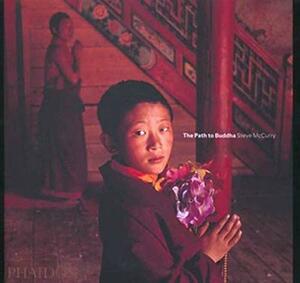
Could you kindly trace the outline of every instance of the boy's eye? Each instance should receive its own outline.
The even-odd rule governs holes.
[[[135,131],[135,135],[139,136],[143,136],[146,135],[146,131],[142,130],[137,130],[139,131]]]
[[[166,132],[169,131],[170,128],[168,127],[163,127],[159,130],[162,132]]]

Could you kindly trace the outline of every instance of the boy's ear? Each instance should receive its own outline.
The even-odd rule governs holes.
[[[100,138],[101,141],[104,146],[109,152],[113,154],[118,152],[117,147],[111,136],[105,133],[101,133]]]

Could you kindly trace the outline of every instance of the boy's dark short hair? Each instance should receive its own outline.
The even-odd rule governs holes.
[[[168,111],[170,115],[171,120],[173,120],[173,113],[171,108],[168,102],[154,86],[144,81],[129,80],[127,81],[122,81],[110,87],[104,94],[99,102],[97,111],[98,119],[102,128],[103,132],[109,135],[116,140],[116,133],[120,124],[126,113],[133,109],[137,104],[142,103],[160,103],[165,106]]]
[[[54,35],[56,31],[58,31],[59,26],[60,22],[64,19],[70,19],[70,17],[67,13],[61,12],[56,12],[58,13],[53,14],[50,19],[49,24],[49,28],[52,34]]]

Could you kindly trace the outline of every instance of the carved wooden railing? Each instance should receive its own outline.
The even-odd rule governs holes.
[[[196,60],[195,47],[191,48],[187,48],[184,42],[178,39],[176,35],[172,33],[167,25],[163,25],[148,9],[151,5],[146,1],[129,0],[123,1],[119,0],[115,1],[105,0],[106,1],[92,0],[64,0],[72,7],[133,61],[138,66],[167,92],[180,101],[183,106],[194,116],[196,112],[195,102],[196,93],[195,88],[196,78],[196,74],[193,62]]]
[[[281,136],[283,97],[284,99],[283,80],[284,76],[280,65],[277,64],[265,50],[261,48],[255,40],[238,25],[236,25],[234,41],[234,63],[233,86],[234,95],[233,98],[233,124],[236,131],[252,136],[234,140],[233,145],[234,153],[255,171],[271,174],[278,169],[279,163],[279,145]],[[258,135],[254,136],[256,132]]]
[[[64,0],[133,61],[138,66],[167,92],[177,100],[195,117],[196,113],[196,72],[197,24],[196,18],[197,0],[166,1],[148,0]],[[235,155],[254,171],[260,174],[275,174],[279,169],[282,146],[282,129],[291,126],[283,123],[290,123],[283,115],[285,107],[284,74],[280,65],[276,63],[268,53],[246,32],[236,22],[234,39],[233,108],[233,118],[234,132],[239,133],[239,137],[233,140],[233,151]],[[289,152],[290,140],[285,137],[285,152]]]

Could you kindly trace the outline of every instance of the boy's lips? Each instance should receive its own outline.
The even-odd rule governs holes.
[[[155,157],[148,159],[148,162],[154,164],[160,163],[164,160],[164,156],[159,156]]]

